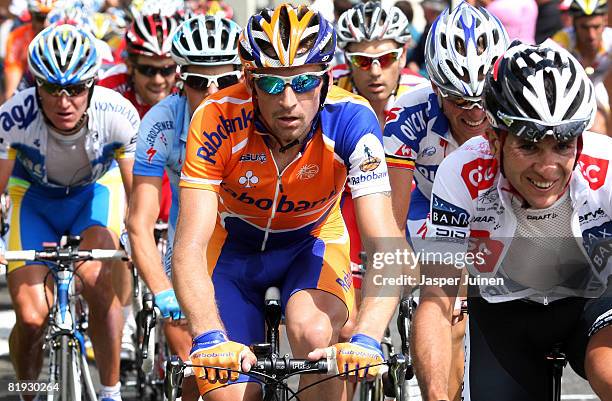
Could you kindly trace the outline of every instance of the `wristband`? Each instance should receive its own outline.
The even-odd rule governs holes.
[[[203,333],[197,336],[193,339],[192,346],[195,347],[197,346],[206,348],[211,347],[224,342],[227,342],[228,340],[226,333],[224,331],[217,329],[211,330]]]

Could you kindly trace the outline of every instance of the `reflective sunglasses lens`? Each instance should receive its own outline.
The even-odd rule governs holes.
[[[358,68],[365,70],[369,69],[374,59],[366,56],[356,55],[350,57],[351,64]]]
[[[186,76],[188,77],[184,81],[186,85],[195,90],[201,91],[207,89],[209,85],[209,80],[206,78],[201,77],[197,76]]]
[[[239,77],[235,75],[226,75],[228,76],[224,76],[217,79],[218,86],[219,90],[233,85],[239,82]]]
[[[304,93],[312,90],[316,88],[320,84],[322,80],[320,76],[303,74],[296,77],[292,80],[291,86],[296,93]]]
[[[283,80],[279,78],[270,76],[266,76],[255,79],[255,81],[258,87],[263,91],[269,94],[275,95],[280,93],[284,90],[285,84]]]
[[[392,52],[378,57],[378,60],[380,64],[381,68],[385,68],[389,66],[398,60],[398,53],[396,52]]]
[[[81,84],[79,84],[70,86],[63,88],[68,94],[68,96],[76,96],[82,93],[86,90],[88,89],[88,85],[85,83]]]
[[[49,94],[56,97],[61,96],[62,93],[66,93],[68,97],[76,96],[82,93],[89,88],[89,84],[85,83],[63,87],[63,86],[46,82],[39,85]]]

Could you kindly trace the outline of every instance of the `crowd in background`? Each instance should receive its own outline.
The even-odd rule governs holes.
[[[44,26],[60,20],[86,25],[101,42],[105,42],[105,69],[122,62],[125,52],[125,31],[129,25],[131,12],[147,13],[147,7],[163,4],[168,14],[177,13],[182,19],[187,14],[217,14],[229,18],[234,16],[232,8],[222,0],[174,0],[163,2],[144,0],[27,0],[0,0],[0,56],[2,80],[1,101],[9,97],[17,90],[28,86],[26,52],[27,44]],[[574,31],[570,8],[571,0],[466,0],[472,4],[485,7],[503,23],[511,40],[518,39],[525,43],[539,44],[550,38],[563,42],[563,31]],[[427,33],[436,17],[451,4],[451,0],[394,1],[389,2],[402,10],[412,23],[415,13],[414,7],[421,7],[425,23],[423,31],[411,26],[412,42],[407,59],[407,67],[427,78],[424,62],[424,49]],[[565,47],[583,47],[577,51],[583,53],[593,53],[601,57],[578,57],[588,72],[597,69],[598,65],[584,65],[588,58],[594,64],[601,58],[609,58],[608,51],[612,44],[612,38],[605,16],[598,25],[584,28],[574,43],[560,43]],[[338,18],[342,13],[362,0],[314,0],[312,5],[329,18]],[[598,102],[599,112],[593,130],[602,133],[606,132],[606,119],[609,109],[607,94],[601,82],[598,89]],[[39,4],[44,12],[30,12],[31,4]],[[339,50],[335,62],[340,64],[345,62],[343,55]],[[576,49],[568,49],[576,55]]]

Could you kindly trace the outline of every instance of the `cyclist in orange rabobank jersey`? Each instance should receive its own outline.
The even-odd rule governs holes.
[[[329,66],[335,50],[335,31],[328,21],[307,7],[282,4],[273,10],[267,9],[250,18],[241,35],[239,53],[245,68],[245,81],[209,96],[194,114],[188,134],[186,156],[181,179],[180,208],[172,266],[174,287],[194,339],[190,359],[194,364],[248,371],[256,359],[246,346],[264,339],[263,302],[265,290],[272,285],[280,288],[289,342],[295,357],[305,357],[313,347],[334,343],[353,306],[353,289],[349,266],[349,244],[339,206],[340,196],[348,180],[363,236],[379,251],[393,238],[404,241],[393,220],[380,128],[375,115],[365,99],[331,85]],[[221,369],[198,369],[194,371],[206,400],[257,399],[261,390],[249,377]],[[342,382],[333,379],[304,392],[303,400],[342,399]],[[350,341],[377,355],[382,355],[377,337],[357,336]],[[320,378],[315,375],[300,378],[301,388]],[[227,383],[229,378],[231,386],[210,391]]]

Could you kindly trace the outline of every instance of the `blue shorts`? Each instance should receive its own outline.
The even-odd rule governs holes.
[[[92,226],[98,226],[107,227],[119,237],[122,229],[125,206],[125,195],[120,173],[118,167],[107,172],[100,180],[93,184],[73,190],[68,195],[60,194],[54,189],[43,188],[32,184],[25,180],[11,177],[8,188],[11,203],[10,222],[10,228],[8,234],[8,250],[41,250],[43,242],[53,242],[58,243],[64,234],[79,235],[88,228]],[[38,262],[26,262],[9,262],[8,273],[27,264],[33,264]]]
[[[354,293],[349,261],[349,240],[341,220],[339,221],[344,232],[334,238],[330,238],[329,232],[318,233],[292,245],[264,251],[251,251],[247,253],[242,245],[224,241],[219,249],[208,252],[209,270],[215,290],[216,299],[221,319],[231,340],[247,345],[264,342],[264,303],[265,293],[268,288],[274,286],[280,289],[283,311],[290,297],[298,291],[308,289],[317,289],[336,295],[347,307],[347,313],[353,309]],[[197,380],[202,394],[223,385]],[[239,379],[231,384],[256,380],[240,374]],[[209,244],[209,248],[218,248],[214,241]],[[217,234],[223,230],[218,224],[215,230]]]

